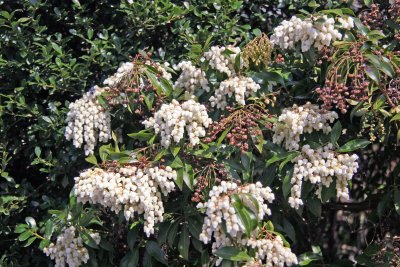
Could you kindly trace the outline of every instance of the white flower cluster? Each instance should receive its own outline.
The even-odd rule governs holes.
[[[239,47],[230,46],[224,47],[216,46],[212,46],[210,50],[204,53],[202,60],[206,60],[212,69],[217,70],[222,73],[226,73],[230,77],[235,73],[234,66],[236,57],[241,51]],[[225,50],[229,50],[230,53],[226,53]]]
[[[258,239],[252,236],[247,242],[247,246],[257,250],[254,258],[264,261],[263,266],[272,266],[270,267],[277,266],[291,266],[298,263],[296,255],[290,250],[291,249],[285,246],[281,237],[277,235],[270,239],[271,238]]]
[[[84,149],[86,155],[93,153],[94,148],[97,142],[107,142],[111,137],[111,120],[110,113],[101,106],[97,98],[102,93],[102,88],[95,86],[81,98],[70,104],[66,119],[67,125],[65,131],[65,138],[68,140],[73,140],[74,147],[80,148],[85,141]]]
[[[260,89],[260,85],[255,82],[252,78],[248,77],[242,77],[235,76],[237,77],[230,78],[221,82],[218,89],[215,91],[215,95],[210,98],[211,105],[212,107],[216,106],[219,109],[224,109],[227,105],[227,97],[232,97],[233,93],[235,96],[235,101],[241,105],[245,105],[245,98],[256,93]]]
[[[52,259],[55,260],[55,267],[65,267],[66,262],[69,267],[76,267],[88,262],[89,258],[88,250],[84,247],[82,238],[78,236],[78,237],[74,236],[76,231],[74,226],[70,226],[64,230],[62,234],[57,237],[56,244],[52,243],[47,247],[43,249],[44,253]],[[98,246],[101,240],[100,234],[96,233],[89,234],[93,239]]]
[[[313,184],[318,185],[317,195],[321,197],[322,186],[329,187],[333,181],[333,177],[336,177],[336,185],[337,197],[341,199],[349,199],[348,183],[356,172],[358,168],[357,155],[341,154],[336,154],[333,150],[332,143],[317,149],[312,149],[309,145],[305,145],[302,147],[301,154],[291,161],[295,163],[293,175],[291,182],[292,186],[291,191],[291,195],[289,198],[289,204],[294,208],[298,209],[300,205],[304,205],[301,199],[301,190],[303,181],[309,181]]]
[[[143,214],[145,219],[144,228],[145,233],[149,236],[154,233],[154,227],[155,223],[163,221],[163,217],[164,209],[162,199],[162,194],[165,196],[170,192],[175,189],[175,185],[174,181],[177,176],[176,172],[169,167],[162,169],[157,167],[144,169],[132,166],[126,166],[114,171],[108,171],[98,168],[90,169],[80,174],[80,176],[75,178],[75,185],[74,192],[79,202],[84,203],[99,204],[109,208],[116,213],[119,213],[122,209],[127,220],[134,218],[134,213]]]
[[[165,67],[169,67],[170,66],[168,62],[163,63],[163,65],[158,62],[155,62],[156,68],[161,74],[161,76],[167,80],[171,80],[172,78],[172,77],[171,73],[168,72]]]
[[[222,246],[225,241],[220,239],[219,237],[225,236],[222,225],[222,221],[224,221],[226,225],[226,233],[233,237],[241,237],[245,230],[244,225],[240,223],[240,219],[234,207],[235,200],[231,198],[231,194],[250,194],[257,200],[259,207],[258,213],[256,214],[259,220],[262,220],[265,214],[270,215],[271,211],[264,202],[267,201],[270,203],[274,200],[274,195],[269,187],[263,187],[260,182],[239,186],[233,182],[222,181],[220,186],[214,186],[209,193],[209,198],[207,202],[198,204],[197,208],[206,208],[206,215],[199,239],[206,244],[210,242],[214,232],[215,243],[212,245],[214,250]],[[244,201],[248,199],[244,198],[241,200]],[[250,203],[245,203],[251,205],[251,200]]]
[[[133,70],[134,66],[135,65],[131,62],[125,62],[121,64],[116,73],[104,80],[103,84],[109,87],[113,87],[118,84],[119,81],[129,72]]]
[[[339,16],[338,21],[341,25],[341,28],[348,30],[351,30],[354,26],[354,21],[352,17],[348,16],[346,17],[340,17]]]
[[[199,137],[204,137],[206,133],[205,129],[213,122],[208,116],[205,106],[198,103],[191,99],[186,101],[181,104],[178,101],[174,100],[169,104],[163,104],[159,110],[151,117],[143,122],[146,128],[154,128],[156,134],[161,133],[161,144],[165,147],[169,147],[172,141],[178,144],[184,136],[184,132],[186,131],[189,137],[190,144],[194,146],[200,142]]]
[[[121,80],[121,79],[134,69],[135,66],[133,62],[125,62],[121,64],[116,73],[104,80],[103,84],[109,87],[113,87],[117,85]],[[155,61],[155,66],[157,70],[161,73],[161,76],[168,80],[172,79],[172,75],[159,63]],[[146,61],[145,64],[152,65],[150,61]],[[168,63],[164,63],[165,66],[169,66]]]
[[[273,142],[280,145],[284,140],[284,147],[289,150],[295,150],[299,149],[300,136],[304,133],[309,133],[321,130],[326,134],[333,130],[329,124],[339,117],[335,111],[323,112],[319,107],[308,102],[303,106],[292,105],[294,107],[284,109],[278,119],[279,122],[274,124],[273,129],[274,134],[273,137]]]
[[[176,67],[177,71],[181,70],[181,73],[174,85],[174,86],[178,88],[182,88],[188,90],[191,94],[195,93],[195,89],[201,88],[208,92],[210,91],[210,87],[208,86],[208,82],[205,72],[200,69],[195,67],[190,61],[181,61]]]
[[[271,203],[274,199],[274,195],[269,187],[263,187],[260,182],[239,186],[235,183],[222,181],[220,186],[214,186],[209,194],[209,200],[205,203],[199,203],[197,207],[206,209],[205,213],[206,215],[202,228],[202,232],[199,238],[206,244],[210,243],[213,236],[215,240],[212,245],[212,251],[215,252],[220,247],[232,245],[232,237],[236,243],[248,247],[257,248],[256,257],[257,261],[265,261],[268,266],[282,266],[286,263],[289,266],[297,262],[296,256],[291,252],[289,248],[284,247],[282,239],[280,237],[257,239],[258,233],[258,229],[253,230],[249,238],[244,237],[245,229],[234,207],[235,198],[230,197],[235,194],[250,208],[255,212],[258,219],[262,220],[266,214],[269,215],[272,213],[265,202]],[[216,264],[219,265],[222,259],[219,259]],[[249,194],[254,198],[250,200]],[[227,228],[224,230],[223,222]],[[260,208],[256,212],[256,206]],[[254,199],[257,203],[253,203]]]
[[[294,16],[289,20],[284,20],[279,26],[275,28],[270,40],[274,45],[278,45],[282,49],[294,49],[297,42],[301,42],[301,46],[302,52],[306,52],[313,46],[320,50],[325,46],[329,46],[333,41],[342,39],[342,35],[335,27],[335,21],[333,18],[329,18],[325,15],[313,18],[308,18],[304,20]]]

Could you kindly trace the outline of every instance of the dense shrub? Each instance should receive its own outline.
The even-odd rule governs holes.
[[[87,261],[87,266],[162,266],[213,266],[222,262],[222,266],[257,266],[258,260],[270,267],[299,262],[303,266],[352,266],[354,261],[361,266],[396,266],[399,262],[399,156],[398,151],[400,111],[399,74],[399,27],[400,3],[396,1],[373,4],[369,1],[166,1],[21,1],[0,2],[1,59],[0,64],[0,153],[1,157],[0,232],[1,266],[41,266],[54,264],[46,255],[64,254],[70,266]],[[73,241],[79,257],[62,247]],[[83,146],[89,142],[96,145],[94,150]],[[264,244],[271,247],[254,249]],[[103,137],[97,139],[99,128]]]

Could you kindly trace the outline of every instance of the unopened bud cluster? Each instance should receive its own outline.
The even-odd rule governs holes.
[[[213,122],[208,116],[205,106],[198,103],[191,99],[186,101],[181,104],[178,101],[174,100],[169,104],[163,104],[159,110],[151,117],[143,122],[146,128],[153,128],[156,134],[161,133],[161,145],[168,148],[172,142],[179,143],[184,137],[185,130],[186,131],[190,144],[193,146],[200,142],[200,137],[204,137],[206,133],[206,128]]]
[[[239,47],[229,46],[226,47],[222,46],[212,46],[209,51],[205,52],[202,59],[207,61],[211,68],[217,70],[222,73],[227,73],[228,77],[232,76],[235,72],[234,68],[236,57],[241,51]]]
[[[278,46],[282,49],[295,49],[296,44],[300,41],[302,53],[308,51],[312,46],[319,50],[326,46],[330,46],[331,43],[342,38],[342,34],[335,28],[335,20],[324,15],[316,17],[310,18],[303,20],[295,16],[294,16],[289,20],[284,20],[279,26],[274,29],[274,33],[271,37],[271,41],[273,44]],[[340,23],[347,29],[354,26],[351,18],[344,20],[346,19],[341,18]]]
[[[135,213],[144,215],[144,231],[148,237],[154,233],[154,227],[155,223],[163,221],[163,217],[164,209],[162,199],[162,194],[165,196],[170,192],[175,189],[175,185],[174,181],[178,175],[169,167],[164,168],[154,167],[142,168],[134,166],[126,166],[115,170],[105,170],[98,168],[90,169],[80,174],[75,180],[75,187],[74,191],[79,203],[84,203],[99,204],[109,208],[117,214],[123,209],[126,220],[133,219]]]
[[[65,138],[68,140],[72,140],[75,147],[80,148],[85,141],[84,149],[86,155],[92,154],[97,143],[97,141],[102,142],[107,142],[111,137],[111,120],[110,113],[101,106],[97,98],[102,92],[102,88],[95,86],[81,98],[70,104],[66,119],[67,125],[65,131]]]
[[[208,81],[205,72],[199,68],[197,68],[189,61],[182,61],[176,66],[176,70],[181,71],[181,73],[174,85],[175,87],[180,88],[186,89],[189,93],[194,94],[197,89],[201,88],[209,93],[210,89],[208,85]]]
[[[293,107],[284,109],[278,119],[278,123],[275,123],[272,129],[274,133],[273,138],[273,143],[280,144],[283,142],[284,147],[289,150],[296,150],[300,147],[299,143],[301,140],[301,135],[304,133],[310,133],[314,131],[321,131],[327,135],[332,129],[329,123],[333,123],[333,121],[339,117],[335,111],[323,112],[318,105],[314,105],[309,102],[302,106],[293,105]]]
[[[252,63],[256,66],[263,64],[265,68],[271,63],[272,44],[266,35],[264,33],[259,36],[255,38],[251,41],[244,47],[242,55],[244,60],[248,66]]]
[[[293,176],[291,180],[292,187],[291,190],[291,195],[289,198],[289,203],[292,207],[297,209],[303,202],[301,199],[301,190],[303,181],[309,181],[313,184],[318,185],[317,195],[321,198],[322,186],[329,187],[333,181],[333,177],[336,177],[336,194],[338,198],[348,200],[349,196],[348,183],[356,172],[358,168],[357,155],[342,154],[338,154],[333,151],[333,144],[328,144],[328,145],[315,149],[310,148],[309,144],[302,147],[301,154],[292,160],[293,164],[295,162]]]
[[[215,95],[210,98],[211,106],[220,109],[224,109],[228,105],[227,98],[234,96],[237,103],[241,105],[245,105],[245,98],[256,93],[260,89],[260,85],[255,82],[252,78],[248,77],[238,76],[233,77],[221,82],[218,89],[215,91]]]
[[[74,226],[70,226],[63,231],[57,238],[56,244],[52,243],[47,247],[43,249],[44,253],[48,256],[53,260],[55,260],[55,267],[65,267],[67,263],[69,267],[77,267],[81,265],[86,263],[89,259],[89,255],[88,251],[84,245],[81,237],[76,235],[76,230]],[[97,245],[100,243],[101,239],[99,233],[92,233],[90,235]]]

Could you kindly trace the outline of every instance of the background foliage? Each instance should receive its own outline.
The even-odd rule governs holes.
[[[46,223],[53,213],[61,217],[65,209],[74,209],[78,215],[81,211],[72,200],[66,203],[74,178],[80,170],[90,165],[84,160],[83,152],[74,148],[64,137],[65,121],[68,103],[78,98],[90,87],[101,82],[110,74],[114,72],[119,63],[127,61],[141,49],[153,52],[154,57],[174,63],[183,58],[197,58],[204,52],[206,43],[243,45],[261,32],[269,33],[279,22],[293,14],[311,12],[328,8],[347,7],[352,4],[333,1],[211,1],[207,0],[179,1],[162,0],[158,1],[134,1],[131,5],[126,1],[77,1],[8,0],[0,2],[0,159],[1,165],[0,190],[0,266],[42,266],[51,264],[49,260],[36,246],[29,246],[35,239],[21,238],[17,225],[25,222],[34,231],[53,228]],[[304,263],[315,259],[316,265],[339,266],[352,265],[345,259],[359,256],[359,265],[374,266],[374,257],[384,249],[383,257],[393,258],[398,251],[400,200],[398,183],[400,170],[399,155],[396,138],[397,130],[387,132],[391,137],[362,151],[363,162],[359,174],[353,181],[352,196],[357,202],[346,206],[332,203],[315,206],[303,214],[305,221],[295,212],[279,215],[275,219],[292,242],[296,240],[294,249],[298,255],[303,253]],[[316,73],[307,73],[315,63],[312,58],[307,58],[300,63],[295,59],[287,57],[294,62],[276,78],[277,83],[283,83],[295,100],[311,98],[303,88],[312,88],[323,82],[316,78]],[[129,231],[128,240],[123,235],[120,241],[122,248],[109,258],[116,266],[133,242],[134,231]],[[388,27],[382,26],[393,49],[398,48],[398,42],[392,37],[398,30],[398,25],[393,28],[388,19]],[[340,118],[349,125],[360,126],[361,111],[353,122],[347,117]],[[286,106],[294,99],[282,98],[276,106]],[[286,2],[279,15],[275,9],[280,3]],[[379,101],[374,98],[373,106],[380,110]],[[107,222],[111,225],[120,225],[121,221]],[[365,1],[366,9],[371,5],[370,1]],[[388,3],[381,3],[382,8],[387,7]],[[388,264],[389,260],[382,260],[383,264]]]

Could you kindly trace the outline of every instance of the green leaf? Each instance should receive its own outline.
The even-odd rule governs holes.
[[[400,120],[400,113],[399,113],[395,115],[391,118],[390,122]]]
[[[150,130],[141,130],[140,132],[128,134],[128,136],[134,139],[136,139],[140,141],[146,141],[150,140],[150,139],[154,134],[150,132],[148,131]]]
[[[349,152],[367,147],[370,143],[371,142],[365,139],[355,139],[348,142],[339,148],[337,151],[338,152],[342,153]]]
[[[75,7],[81,8],[81,4],[80,4],[79,0],[72,0],[72,2],[77,6]]]
[[[293,159],[294,158],[300,154],[301,153],[297,151],[293,151],[291,152],[285,152],[278,154],[275,155],[266,162],[268,164],[265,166],[268,166],[274,163],[285,159],[289,157],[289,158]]]
[[[23,247],[27,247],[31,245],[37,238],[36,236],[32,236],[34,237],[30,237],[27,241],[23,246]]]
[[[28,229],[28,225],[24,224],[18,224],[15,229],[14,233],[19,233],[19,234],[24,232]]]
[[[178,245],[178,249],[180,254],[185,260],[189,260],[189,249],[190,241],[189,232],[187,226],[184,226],[180,235],[180,237]]]
[[[234,205],[234,207],[242,223],[245,228],[246,234],[248,236],[250,236],[251,232],[252,231],[257,227],[258,223],[257,217],[255,215],[252,211],[245,206],[240,198],[237,194],[233,194],[231,197],[235,200]]]
[[[148,241],[146,245],[146,250],[149,255],[156,260],[161,263],[167,266],[168,266],[168,264],[166,260],[164,252],[161,249],[157,243],[158,242],[152,241]]]
[[[28,239],[28,238],[32,236],[32,232],[29,230],[28,230],[24,232],[19,235],[18,240],[20,241],[24,241]]]
[[[243,154],[242,152],[241,157],[241,162],[244,168],[244,170],[249,171],[251,167],[252,157],[253,159],[253,154],[251,152],[247,152]]]
[[[172,145],[170,148],[170,150],[173,156],[176,157],[176,156],[179,152],[181,149],[181,147],[180,146],[176,146]]]
[[[183,180],[188,187],[193,191],[194,179],[194,172],[192,166],[189,164],[185,164],[185,168],[183,174]]]
[[[219,147],[222,143],[226,136],[232,128],[232,126],[231,126],[227,128],[226,128],[218,139],[217,142],[217,146]]]
[[[342,126],[340,122],[341,121],[337,121],[334,125],[331,132],[330,136],[331,142],[332,144],[336,144],[340,137],[342,132]]]
[[[369,29],[363,24],[359,18],[355,17],[353,18],[355,26],[365,35],[369,32]]]
[[[287,171],[282,183],[282,187],[283,195],[284,196],[286,200],[291,190],[291,179],[293,175],[294,168],[291,168],[291,169]]]
[[[135,267],[138,265],[139,259],[139,253],[138,249],[133,250],[135,251],[129,251],[122,259],[120,263],[120,267]]]
[[[330,199],[336,196],[336,183],[334,182],[332,183],[331,183],[329,187],[324,186],[322,187],[321,196],[321,201],[324,203],[328,201]]]
[[[365,72],[369,78],[376,82],[378,85],[380,82],[380,78],[378,69],[374,66],[370,65],[366,65],[365,68]]]
[[[168,151],[166,149],[162,149],[156,156],[154,159],[155,162],[158,161],[166,155],[167,155]]]
[[[183,182],[184,169],[182,168],[181,168],[177,170],[177,179],[175,181],[176,184],[180,190],[182,190]]]
[[[162,78],[163,77],[157,78],[157,77],[154,73],[147,69],[144,72],[149,79],[152,85],[155,87],[158,94],[158,95],[162,96],[163,95],[169,96],[170,95],[172,91],[172,87],[169,83],[169,82]]]
[[[41,153],[41,148],[37,146],[36,145],[34,152],[37,157],[40,157]]]
[[[382,95],[380,95],[377,99],[373,105],[373,110],[379,110],[386,102],[386,98]]]
[[[188,218],[188,227],[191,234],[191,235],[197,239],[198,239],[201,233],[202,229],[202,221],[195,217],[196,216],[192,216]]]
[[[241,62],[241,55],[242,54],[238,53],[235,58],[235,62],[234,67],[236,73],[239,73],[240,72]]]
[[[52,234],[54,229],[54,225],[52,221],[50,220],[48,220],[45,225],[45,230],[44,237],[49,238],[50,238]]]
[[[283,227],[284,231],[291,240],[293,241],[297,240],[294,238],[296,237],[295,230],[291,222],[288,220],[284,218],[283,223]]]
[[[289,161],[290,162],[300,154],[301,153],[296,151],[294,152],[293,152],[286,157],[285,160],[280,163],[279,167],[279,171],[283,171],[282,170],[286,165]]]
[[[364,0],[364,4],[368,7],[369,7],[373,4],[373,0]]]
[[[101,158],[102,162],[105,162],[107,159],[109,154],[112,149],[111,144],[107,144],[109,145],[103,145],[99,148],[99,152],[100,160]]]
[[[143,97],[148,110],[151,111],[152,107],[153,107],[154,99],[155,99],[154,94],[150,94],[146,95],[147,94],[142,94]]]
[[[88,246],[92,248],[93,248],[97,249],[98,247],[98,246],[93,238],[92,238],[87,230],[86,230],[82,232],[81,231],[80,235],[84,243]]]
[[[50,240],[46,239],[42,240],[41,241],[39,244],[39,248],[42,249],[49,246],[51,242]]]
[[[90,155],[84,159],[86,160],[86,161],[94,165],[97,165],[98,162],[97,161],[96,155],[95,157],[92,153],[91,155]]]
[[[62,55],[62,48],[58,45],[57,44],[52,42],[51,45],[54,50],[59,54]]]
[[[270,220],[266,222],[264,226],[265,226],[266,230],[270,231],[274,231],[274,225],[273,224]]]
[[[317,217],[321,217],[321,204],[320,200],[314,198],[307,200],[307,206],[311,212],[311,213]]]
[[[169,247],[173,247],[175,240],[177,236],[178,226],[179,226],[179,222],[175,222],[170,226],[169,231],[167,238],[168,243]]]
[[[247,261],[251,259],[251,257],[246,253],[248,252],[243,251],[238,248],[234,247],[220,247],[214,254],[217,256],[223,259],[225,259],[233,261]]]
[[[133,229],[130,229],[127,235],[127,241],[129,249],[132,251],[134,250],[134,247],[138,237],[138,227],[134,227]]]

